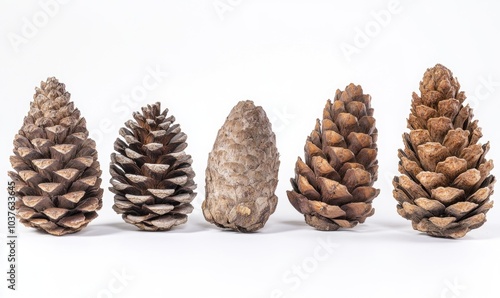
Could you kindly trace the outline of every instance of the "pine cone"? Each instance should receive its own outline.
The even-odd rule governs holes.
[[[413,229],[438,237],[457,238],[465,236],[468,231],[480,227],[486,220],[486,214],[493,204],[488,198],[492,195],[495,178],[489,173],[493,167],[493,161],[484,159],[490,144],[480,145],[479,140],[482,136],[477,120],[473,120],[472,110],[468,105],[464,107],[463,103],[466,97],[450,70],[439,64],[427,70],[420,85],[421,97],[413,93],[412,106],[408,121],[410,132],[403,135],[404,150],[399,150],[399,170],[402,175],[394,178],[393,184],[395,188],[393,192],[395,198],[398,202],[397,209],[401,216],[412,221]]]
[[[36,228],[57,236],[78,232],[97,216],[97,212],[102,206],[101,172],[94,141],[88,137],[88,132],[85,119],[80,116],[80,112],[70,100],[70,95],[65,89],[65,85],[52,77],[41,83],[41,87],[37,88],[28,115],[24,118],[24,122],[14,140],[14,156],[9,157],[11,164],[16,172],[8,172],[15,184],[17,216],[24,225]]]
[[[173,124],[176,119],[172,116],[167,117],[168,109],[161,112],[160,102],[142,108],[142,114],[136,111],[133,115],[135,121],[130,120],[125,123],[125,127],[120,129],[120,134],[123,139],[117,138],[114,144],[115,153],[111,154],[110,172],[112,177],[110,181],[113,186],[108,189],[115,194],[113,209],[122,216],[125,222],[132,224],[143,230],[151,231],[168,230],[187,221],[187,214],[192,213],[193,207],[190,203],[197,194],[193,192],[196,186],[193,180],[195,174],[191,167],[192,159],[190,155],[186,155],[184,150],[187,146],[186,140],[187,136],[181,130],[178,124]]]
[[[265,112],[260,106],[256,107],[252,101],[240,101],[231,111],[222,127],[219,131],[212,150],[209,155],[206,173],[206,197],[202,205],[203,214],[207,221],[223,228],[228,228],[242,232],[253,232],[263,227],[271,214],[274,213],[277,203],[277,197],[274,193],[278,182],[279,156],[276,146],[275,136]]]
[[[305,147],[305,164],[299,156],[296,163],[295,174],[295,179],[291,179],[293,190],[287,192],[288,199],[298,212],[304,214],[306,222],[317,229],[331,231],[341,228],[351,228],[364,221],[368,217],[374,214],[371,202],[379,194],[379,190],[372,187],[377,178],[378,163],[377,158],[377,134],[370,95],[364,94],[362,88],[351,83],[344,91],[337,90],[333,104],[329,99],[324,109],[322,122],[318,119],[315,128],[307,139]]]

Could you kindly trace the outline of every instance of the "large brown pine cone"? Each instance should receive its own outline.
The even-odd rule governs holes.
[[[81,117],[79,112],[70,101],[70,95],[65,89],[65,85],[52,77],[41,83],[41,87],[37,88],[28,114],[25,118],[22,126],[14,140],[14,155],[10,159],[14,172],[9,172],[9,176],[15,183],[15,191],[18,199],[16,203],[17,215],[21,223],[44,231],[57,236],[79,231],[97,216],[97,212],[102,206],[101,172],[94,141],[88,137],[85,119]]]
[[[493,204],[489,199],[492,193],[495,179],[490,173],[494,163],[485,157],[489,147],[489,143],[482,145],[478,142],[482,136],[477,120],[473,120],[472,108],[463,105],[465,94],[459,91],[460,85],[449,69],[438,63],[436,66],[427,70],[420,84],[420,97],[414,92],[408,122],[409,133],[403,133],[404,150],[399,150],[399,170],[402,175],[394,178],[394,197],[398,201],[397,210],[400,215],[412,221],[413,228],[433,236],[452,238],[464,237],[468,231],[480,227],[486,220],[486,214]]]

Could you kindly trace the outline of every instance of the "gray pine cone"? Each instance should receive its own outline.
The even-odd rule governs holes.
[[[263,227],[271,214],[274,213],[277,203],[277,197],[274,193],[278,182],[279,156],[276,146],[275,135],[272,130],[271,125],[262,107],[256,107],[253,102],[248,100],[239,102],[231,111],[224,124],[219,131],[212,150],[209,155],[206,176],[205,199],[202,205],[202,209],[206,220],[222,228],[228,228],[242,232],[253,232]]]

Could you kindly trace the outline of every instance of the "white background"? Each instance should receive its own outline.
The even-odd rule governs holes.
[[[485,225],[459,240],[432,238],[412,230],[410,222],[396,214],[396,202],[392,196],[391,178],[397,173],[397,149],[402,146],[401,135],[405,130],[412,92],[417,90],[425,69],[441,62],[458,77],[484,133],[482,142],[491,141],[490,159],[499,160],[498,115],[500,88],[499,3],[492,1],[364,1],[272,1],[268,0],[146,1],[0,1],[0,96],[2,104],[0,161],[1,173],[8,171],[13,138],[29,108],[36,85],[50,76],[55,76],[66,85],[98,143],[99,156],[103,171],[104,205],[97,219],[79,233],[57,238],[19,225],[18,288],[16,292],[6,289],[7,245],[0,245],[1,297],[274,297],[383,297],[499,297],[500,265],[500,205],[492,208]],[[374,201],[375,215],[354,229],[334,232],[318,232],[304,223],[302,215],[294,210],[286,197],[296,158],[303,155],[303,145],[328,99],[351,82],[362,85],[365,92],[372,95],[379,132],[379,197]],[[194,202],[196,209],[186,224],[167,232],[150,233],[137,231],[112,210],[113,197],[109,190],[109,158],[119,127],[141,106],[156,101],[169,108],[188,137],[187,153],[193,155],[198,195]],[[278,209],[259,233],[247,234],[223,231],[205,221],[199,209],[204,196],[204,174],[207,158],[218,130],[236,101],[250,99],[266,110],[275,130],[281,163],[277,193],[279,200]],[[6,202],[1,205],[0,226],[2,239],[6,239]],[[349,45],[354,52],[345,54],[341,48]],[[156,70],[160,73],[155,81],[148,76]],[[143,79],[155,86],[143,89]],[[1,184],[6,186],[9,177],[2,175]],[[126,280],[115,277],[125,274]]]

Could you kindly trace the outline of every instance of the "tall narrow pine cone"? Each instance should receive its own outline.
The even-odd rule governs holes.
[[[9,176],[15,183],[17,217],[24,225],[36,228],[57,236],[80,231],[91,221],[97,217],[97,212],[102,206],[101,172],[94,141],[88,137],[88,132],[85,119],[80,116],[80,112],[70,100],[70,95],[65,89],[65,85],[52,77],[41,83],[40,88],[36,88],[36,92],[30,106],[30,110],[14,140],[14,155],[9,158],[15,172],[9,172]]]
[[[187,214],[192,213],[193,207],[190,203],[196,196],[194,192],[196,185],[193,180],[195,174],[191,167],[192,158],[184,152],[187,136],[181,130],[179,124],[173,124],[176,119],[172,116],[167,117],[168,109],[161,111],[159,102],[142,108],[142,113],[136,112],[132,115],[135,120],[129,120],[119,132],[122,138],[117,138],[114,144],[115,153],[111,154],[110,172],[112,177],[110,181],[113,186],[108,189],[115,194],[113,208],[127,223],[135,225],[140,229],[149,231],[168,230],[187,221]]]
[[[462,105],[466,97],[464,93],[459,91],[460,85],[450,70],[439,64],[427,70],[420,84],[421,96],[413,92],[411,110],[408,120],[409,133],[403,133],[404,150],[399,150],[399,170],[402,175],[394,178],[393,183],[395,188],[393,192],[395,198],[398,202],[397,209],[401,216],[411,221],[414,229],[436,237],[457,238],[465,236],[470,230],[480,227],[486,220],[486,214],[493,204],[489,199],[492,193],[495,179],[490,173],[494,163],[484,157],[489,149],[489,143],[482,145],[478,142],[482,136],[477,120],[473,120],[472,108]]]
[[[253,232],[263,227],[271,214],[274,213],[277,203],[277,197],[274,193],[278,182],[279,156],[276,146],[275,134],[263,108],[259,106],[256,107],[252,101],[240,101],[231,111],[219,132],[209,155],[206,173],[206,197],[202,204],[203,213],[206,220],[222,228],[228,228],[242,232]]]
[[[379,194],[379,190],[372,187],[377,178],[378,165],[377,156],[377,131],[371,105],[371,96],[363,93],[362,87],[350,83],[343,92],[337,89],[333,103],[329,99],[324,109],[322,122],[318,119],[315,128],[307,139],[305,147],[305,162],[299,157],[296,163],[295,172],[295,178],[291,180],[293,191],[287,191],[288,199],[298,212],[304,214],[306,223],[320,230],[331,231],[341,228],[351,228],[364,221],[368,217],[374,214],[371,202]]]

